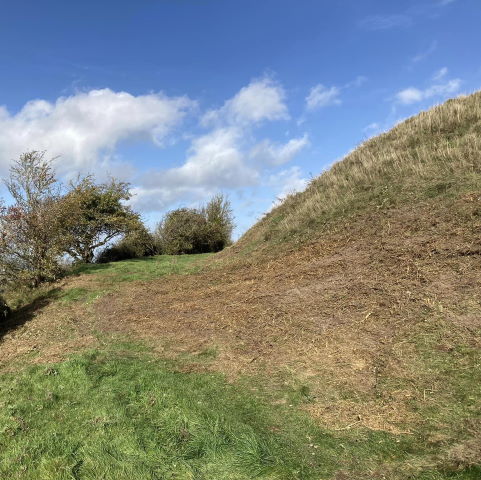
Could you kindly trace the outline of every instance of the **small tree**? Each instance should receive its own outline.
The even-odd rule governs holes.
[[[45,159],[45,152],[31,151],[21,155],[11,168],[9,177],[5,182],[7,188],[14,201],[10,207],[0,206],[0,276],[5,284],[10,283],[22,283],[34,287],[42,282],[54,279],[58,276],[61,270],[59,262],[59,257],[62,251],[63,235],[59,228],[59,214],[58,209],[59,187],[49,160]]]
[[[202,210],[208,225],[208,238],[210,251],[216,252],[221,250],[231,243],[231,237],[234,225],[233,222],[232,211],[229,200],[221,194],[218,194],[213,197]]]
[[[195,209],[181,208],[168,213],[158,227],[156,233],[159,244],[159,248],[163,253],[172,255],[181,254],[203,253],[209,251],[208,241],[206,237],[207,229],[207,223],[204,215]]]
[[[139,216],[122,202],[130,199],[129,184],[112,179],[109,183],[95,184],[92,177],[88,176],[71,185],[71,190],[62,198],[64,216],[63,221],[67,245],[64,251],[75,259],[90,264],[94,258],[96,249],[105,245],[117,237],[139,229],[141,224]]]
[[[229,201],[222,195],[215,195],[201,210],[183,208],[168,212],[156,231],[160,250],[164,253],[171,254],[186,254],[212,252],[220,251],[231,242],[231,235],[233,227],[232,213]]]
[[[98,256],[96,260],[97,263],[106,263],[130,259],[146,257],[155,255],[159,253],[157,247],[154,237],[142,224],[140,227],[127,235],[119,241],[112,245],[106,247]]]

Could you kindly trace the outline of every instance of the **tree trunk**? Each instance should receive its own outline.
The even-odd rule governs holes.
[[[94,253],[92,249],[88,248],[83,252],[82,258],[83,262],[87,264],[89,264],[93,263],[94,255]]]

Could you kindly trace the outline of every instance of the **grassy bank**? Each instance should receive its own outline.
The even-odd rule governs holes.
[[[4,374],[0,378],[0,478],[33,480],[94,479],[217,479],[331,479],[335,472],[344,471],[356,472],[365,479],[372,469],[416,459],[423,447],[414,437],[366,431],[328,432],[315,425],[298,407],[309,399],[299,391],[284,391],[286,402],[271,403],[268,392],[256,393],[249,382],[227,383],[221,375],[189,372],[186,364],[159,361],[137,345],[117,344],[103,350],[81,354],[61,363],[31,367],[20,373]],[[435,471],[417,478],[475,478],[476,471],[446,474]]]

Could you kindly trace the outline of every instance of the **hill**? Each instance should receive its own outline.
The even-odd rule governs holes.
[[[429,202],[436,198],[436,204],[466,193],[478,192],[479,188],[480,162],[479,158],[481,122],[481,91],[469,96],[458,97],[404,121],[389,131],[367,141],[310,183],[305,191],[291,196],[246,233],[237,245],[250,249],[256,243],[267,242],[268,246],[287,240],[301,241],[314,238],[320,233],[331,230],[342,221],[352,221],[353,217],[403,206]]]
[[[262,219],[233,246],[214,256],[161,257],[85,268],[51,288],[46,287],[22,307],[3,328],[0,346],[3,389],[19,399],[13,407],[5,394],[0,401],[15,413],[0,419],[0,432],[15,432],[9,459],[23,458],[29,446],[40,453],[44,442],[31,432],[45,420],[37,412],[46,410],[73,423],[67,406],[74,402],[75,384],[81,387],[81,407],[94,395],[100,411],[81,410],[90,420],[89,427],[62,441],[72,449],[66,454],[54,448],[43,452],[53,472],[57,464],[77,477],[135,478],[396,479],[473,479],[481,477],[481,121],[481,92],[447,102],[402,123],[390,131],[368,141],[309,184],[307,190],[292,196]],[[0,472],[13,478],[19,461],[1,459]],[[151,458],[171,455],[179,451],[178,458],[163,470]],[[105,456],[106,439],[118,438],[128,429],[128,443],[116,443]],[[131,469],[107,476],[114,456]],[[61,478],[40,476],[41,463],[30,462],[26,478]],[[144,402],[162,402],[169,414],[156,409],[150,418]],[[29,410],[26,399],[32,391],[46,403]],[[96,436],[90,456],[81,433],[94,431]],[[166,448],[148,442],[156,432],[155,425],[166,434],[159,440]],[[194,402],[206,402],[206,411],[192,407],[191,390],[200,390]],[[162,400],[164,382],[173,396]],[[113,418],[111,411],[121,407],[122,416]],[[82,353],[87,349],[96,349],[96,355]],[[64,360],[75,351],[81,356]],[[90,461],[95,453],[101,464]],[[106,432],[103,437],[92,425]],[[7,445],[4,433],[0,445]]]

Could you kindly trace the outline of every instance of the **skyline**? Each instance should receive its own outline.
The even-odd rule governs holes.
[[[152,227],[168,209],[202,203],[218,191],[227,194],[232,202],[239,236],[285,194],[303,189],[309,181],[366,139],[388,129],[408,117],[456,95],[473,92],[481,86],[481,63],[475,52],[481,40],[481,8],[472,0],[432,0],[421,3],[408,1],[402,7],[379,1],[351,2],[282,1],[242,2],[212,0],[152,1],[139,5],[132,2],[85,2],[72,8],[61,2],[4,2],[0,7],[0,59],[5,73],[0,78],[0,176],[6,175],[10,161],[26,150],[47,150],[47,156],[60,156],[54,165],[62,179],[90,172],[103,179],[109,173],[132,184],[133,204]]]

